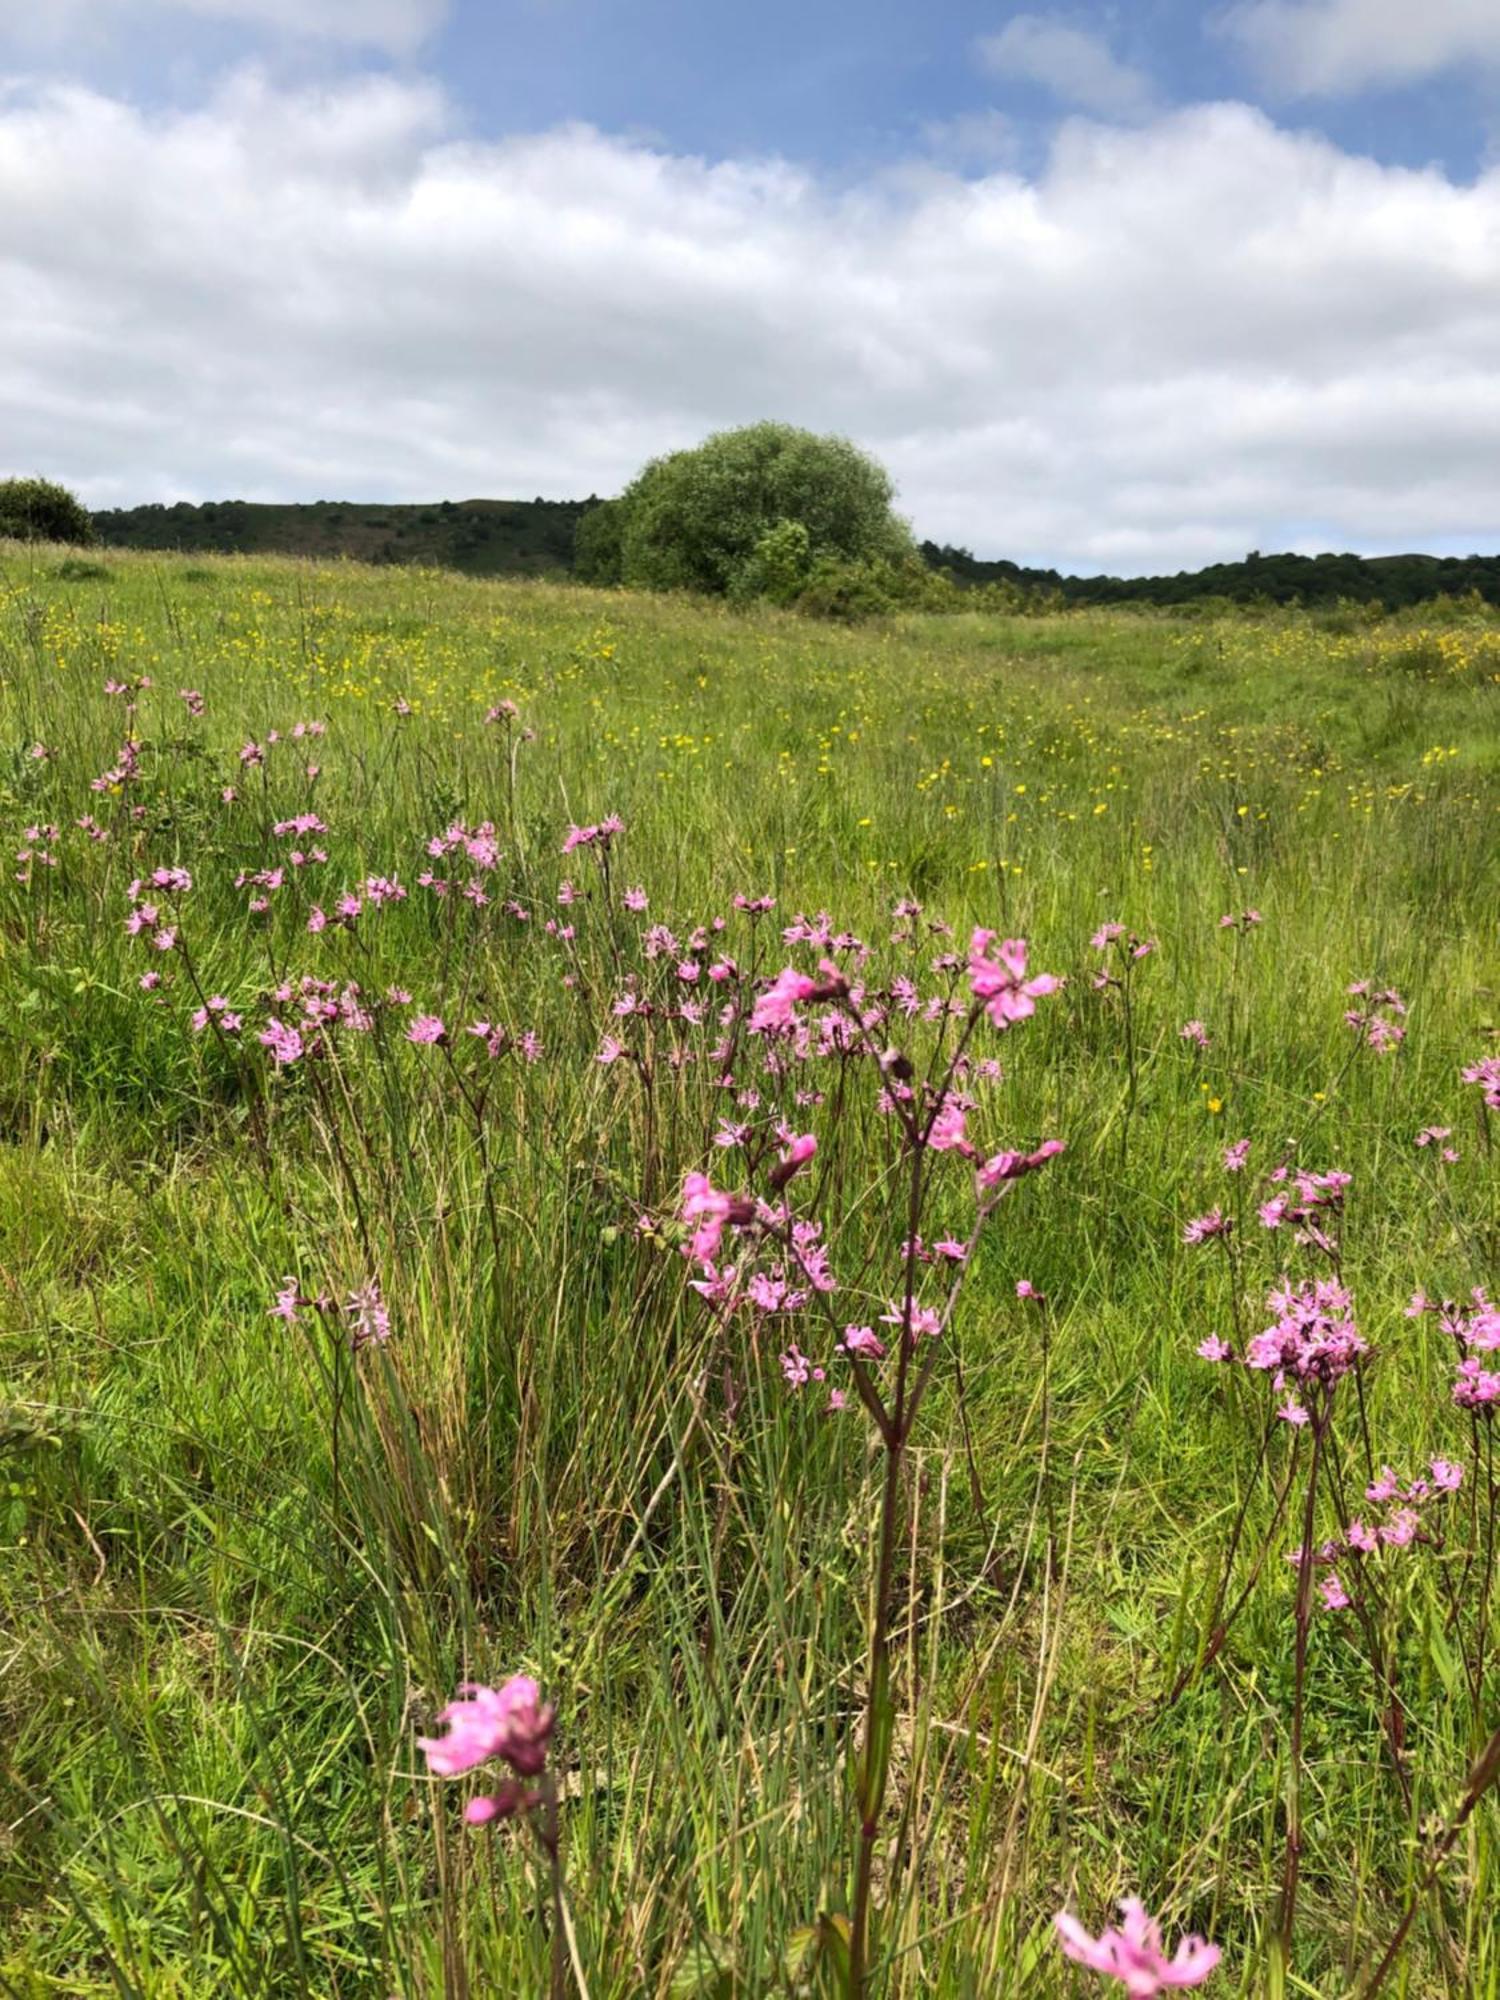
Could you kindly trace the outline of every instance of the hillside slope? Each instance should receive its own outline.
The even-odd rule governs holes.
[[[92,516],[98,536],[107,545],[166,551],[303,555],[318,559],[343,557],[364,562],[431,565],[479,575],[540,575],[571,569],[576,522],[593,502],[476,500],[394,505],[333,501],[302,504],[268,504],[232,501],[108,510]]]

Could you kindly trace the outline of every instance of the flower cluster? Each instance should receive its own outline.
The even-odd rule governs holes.
[[[1490,1109],[1500,1110],[1500,1055],[1484,1058],[1462,1070],[1461,1075],[1464,1082],[1475,1085],[1482,1091],[1484,1105]]]
[[[1333,1611],[1348,1608],[1352,1601],[1335,1565],[1352,1562],[1357,1570],[1381,1549],[1402,1550],[1434,1538],[1423,1526],[1421,1511],[1433,1502],[1442,1502],[1460,1490],[1465,1472],[1462,1465],[1438,1456],[1430,1461],[1430,1474],[1403,1484],[1389,1466],[1382,1466],[1380,1476],[1366,1485],[1365,1500],[1381,1511],[1367,1521],[1362,1514],[1350,1517],[1341,1536],[1327,1540],[1312,1550],[1312,1562],[1326,1571],[1317,1584],[1323,1609]],[[1287,1551],[1288,1562],[1300,1566],[1300,1550]]]
[[[1490,1414],[1500,1402],[1500,1367],[1493,1358],[1500,1352],[1500,1308],[1491,1302],[1484,1288],[1476,1286],[1466,1307],[1450,1301],[1432,1302],[1421,1291],[1414,1295],[1405,1312],[1413,1319],[1429,1312],[1438,1316],[1442,1329],[1456,1341],[1461,1352],[1452,1393],[1454,1402],[1461,1407]]]
[[[1156,951],[1158,942],[1152,938],[1143,938],[1116,920],[1102,923],[1090,940],[1092,949],[1107,956],[1113,955],[1125,970]],[[1122,978],[1109,970],[1107,964],[1096,971],[1092,980],[1093,988],[1101,991],[1122,985]],[[1202,1024],[1188,1024],[1199,1028]],[[1202,1045],[1206,1047],[1206,1034]]]
[[[624,832],[624,821],[617,815],[610,814],[599,822],[583,826],[575,824],[570,825],[562,841],[561,852],[566,855],[580,848],[592,847],[607,851],[614,837]]]
[[[1267,1177],[1272,1184],[1291,1183],[1291,1192],[1278,1192],[1260,1205],[1258,1213],[1262,1227],[1272,1231],[1291,1224],[1296,1243],[1314,1246],[1332,1258],[1338,1255],[1333,1232],[1353,1176],[1337,1169],[1319,1173],[1291,1169],[1281,1164]]]
[[[1405,1039],[1406,1029],[1403,1023],[1408,1008],[1401,995],[1393,988],[1375,989],[1368,980],[1356,980],[1347,987],[1347,994],[1361,1003],[1356,1007],[1346,1010],[1344,1018],[1347,1025],[1358,1034],[1378,1053],[1390,1053]]]
[[[1278,1316],[1273,1324],[1250,1340],[1245,1357],[1247,1367],[1272,1374],[1278,1391],[1289,1377],[1301,1384],[1329,1388],[1354,1366],[1367,1347],[1353,1323],[1351,1295],[1334,1279],[1318,1279],[1294,1288],[1289,1281],[1270,1293],[1266,1304]]]
[[[348,1345],[354,1353],[370,1345],[385,1345],[392,1333],[388,1307],[384,1303],[379,1278],[371,1278],[349,1293],[341,1309],[331,1294],[322,1293],[310,1298],[302,1293],[295,1277],[283,1279],[267,1315],[291,1325],[309,1310],[328,1320],[348,1322]]]

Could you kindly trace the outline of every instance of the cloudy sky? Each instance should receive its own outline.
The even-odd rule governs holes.
[[[1278,548],[1463,551],[1500,548],[1500,0],[1088,0],[1016,10],[972,0],[510,0],[0,0],[0,471],[45,471],[102,505],[185,498],[417,499],[610,493],[650,454],[766,414],[851,435],[889,463],[919,534],[1075,570],[1158,571]]]

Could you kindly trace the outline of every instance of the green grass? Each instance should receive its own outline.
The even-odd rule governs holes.
[[[563,830],[619,812],[613,888],[639,883],[679,937],[723,914],[722,948],[766,973],[819,956],[778,942],[794,912],[827,909],[892,969],[891,905],[1031,939],[1033,962],[1070,980],[1027,1024],[976,1049],[1004,1060],[970,1124],[986,1151],[1059,1133],[1069,1152],[1007,1200],[980,1252],[914,1439],[899,1565],[894,1780],[878,1854],[880,1990],[958,1996],[1079,1994],[1049,1934],[1064,1903],[1096,1927],[1127,1892],[1226,1948],[1212,1993],[1264,1994],[1281,1871],[1295,1584],[1283,1526],[1219,1657],[1175,1705],[1163,1699],[1205,1635],[1236,1508],[1250,1495],[1236,1589],[1270,1528],[1288,1427],[1256,1478],[1257,1421],[1194,1347],[1232,1322],[1227,1261],[1181,1242],[1183,1221],[1235,1192],[1218,1165],[1226,1140],[1353,1172],[1343,1257],[1365,1338],[1373,1454],[1409,1475],[1439,1451],[1481,1469],[1450,1391],[1453,1343],[1405,1301],[1500,1283],[1500,1183],[1466,1064],[1496,1050],[1500,625],[1397,621],[1347,632],[1296,617],[1205,625],[1130,616],[914,619],[852,632],[680,603],[405,571],[108,555],[82,575],[57,552],[0,549],[0,805],[8,854],[50,821],[58,863],[0,887],[0,1979],[18,1995],[543,1994],[549,1956],[537,1881],[518,1828],[473,1836],[413,1746],[459,1678],[533,1670],[558,1704],[566,1871],[580,1963],[592,1996],[788,1993],[802,1930],[847,1909],[854,1841],[844,1767],[864,1693],[866,1598],[881,1465],[866,1421],[786,1392],[772,1344],[721,1333],[692,1291],[666,1219],[686,1168],[734,1186],[744,1166],[707,1142],[731,1106],[703,1058],[674,1071],[658,1027],[651,1082],[595,1059],[624,970],[670,985]],[[1444,1594],[1473,1532],[1459,1509],[1450,1547],[1382,1558],[1408,1750],[1410,1810],[1393,1779],[1356,1619],[1318,1617],[1311,1632],[1302,1903],[1290,1993],[1340,1995],[1386,1938],[1500,1700],[1466,1686]],[[259,1049],[192,1035],[186,965],[124,934],[130,879],[172,862],[193,872],[180,929],[201,983],[261,1023],[273,985],[308,972],[541,1036],[543,1060],[497,1062],[479,1128],[440,1052],[407,1046],[394,1011],[334,1061],[267,1078]],[[796,1119],[820,1133],[819,1201],[842,1274],[883,1256],[871,1317],[901,1237],[890,1130],[859,1071]],[[1418,1921],[1394,1994],[1497,1996],[1495,1804],[1481,1806]],[[313,1314],[289,1328],[266,1311],[285,1273],[339,1297],[378,1274],[395,1333],[352,1361]],[[505,852],[486,910],[417,887],[432,834],[492,818]],[[233,879],[285,852],[270,821],[314,809],[329,860],[255,921]],[[1161,943],[1135,970],[1133,1080],[1116,996],[1095,993],[1090,933],[1113,917]],[[1393,1056],[1359,1049],[1342,1019],[1356,977],[1401,989],[1410,1034]],[[372,874],[399,874],[408,900],[310,936],[305,909]],[[141,780],[122,795],[89,787],[117,758],[126,715],[103,681],[140,677]],[[1255,1226],[1241,1228],[1240,1308],[1252,1324],[1289,1248]],[[974,1198],[960,1161],[945,1159],[926,1235],[965,1230]],[[239,747],[312,718],[329,727],[242,770]],[[758,948],[734,893],[778,897]],[[483,715],[506,697],[534,737],[514,744]],[[1455,1166],[1412,1142],[1431,1123],[1454,1128]],[[1254,905],[1266,921],[1236,942],[1216,920]],[[1022,1275],[1049,1295],[1045,1316],[1015,1299]],[[1213,1040],[1200,1056],[1177,1033],[1196,1016]],[[573,957],[544,927],[576,924]],[[591,893],[558,909],[565,874]]]

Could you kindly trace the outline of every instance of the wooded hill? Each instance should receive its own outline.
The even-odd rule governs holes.
[[[413,504],[330,502],[271,504],[230,501],[106,510],[92,516],[100,542],[108,545],[187,552],[271,553],[441,567],[479,575],[565,575],[572,570],[577,522],[597,501],[468,500]],[[1259,554],[1195,571],[1149,577],[1073,576],[1008,561],[979,559],[966,548],[925,541],[919,551],[931,568],[949,573],[958,585],[1009,584],[1068,605],[1137,604],[1171,607],[1212,599],[1326,607],[1344,599],[1396,610],[1436,598],[1473,592],[1500,606],[1500,554],[1458,557]]]

